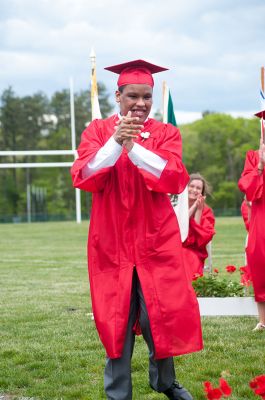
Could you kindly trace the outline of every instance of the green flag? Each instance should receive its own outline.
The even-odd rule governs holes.
[[[163,82],[163,122],[166,123],[170,123],[175,126],[177,126],[177,124],[174,111],[173,103],[170,91],[166,83],[167,82]]]
[[[176,118],[175,117],[173,103],[171,95],[169,90],[168,95],[168,117],[167,115],[168,122],[175,126],[177,126]]]

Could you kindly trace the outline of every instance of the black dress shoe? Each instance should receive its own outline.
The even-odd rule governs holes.
[[[193,400],[193,398],[189,392],[181,385],[180,385],[178,381],[174,381],[173,384],[166,390],[162,392],[171,400]]]

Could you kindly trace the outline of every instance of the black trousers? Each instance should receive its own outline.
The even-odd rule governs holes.
[[[162,392],[169,388],[173,382],[175,378],[174,362],[172,357],[156,360],[154,358],[154,345],[147,311],[140,283],[135,269],[133,276],[131,299],[130,310],[127,330],[122,357],[117,359],[111,359],[107,357],[104,375],[104,387],[108,400],[132,400],[131,359],[133,352],[135,340],[135,335],[133,331],[133,327],[136,321],[138,315],[143,338],[147,344],[149,351],[149,381],[152,388],[158,392]]]

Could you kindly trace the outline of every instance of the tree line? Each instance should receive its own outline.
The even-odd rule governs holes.
[[[243,170],[246,152],[251,149],[256,149],[259,147],[260,129],[260,123],[258,118],[254,117],[250,119],[240,118],[234,118],[228,115],[219,113],[211,113],[207,112],[202,119],[181,127],[183,142],[183,158],[189,173],[194,172],[199,172],[206,177],[212,187],[212,196],[206,200],[214,209],[216,214],[226,215],[239,213],[243,196],[238,188],[237,183]]]
[[[246,152],[250,148],[257,149],[259,141],[259,121],[255,119],[233,118],[224,114],[209,112],[205,112],[202,119],[180,127],[183,141],[183,159],[189,172],[200,172],[205,176],[212,186],[213,194],[207,201],[217,212],[229,214],[239,210],[242,199],[242,195],[237,188],[237,182],[242,171]],[[10,86],[1,94],[0,115],[0,150],[56,150],[71,149],[70,116],[70,95],[67,89],[56,92],[49,98],[42,92],[29,96],[19,97]],[[0,169],[0,222],[25,219],[27,208],[27,189],[30,188],[30,192],[33,216],[33,220],[56,218],[61,219],[73,219],[75,212],[75,195],[68,168],[43,168],[9,169]],[[75,119],[77,139],[79,144],[81,134],[91,119],[90,91],[81,91],[74,94],[75,104]],[[27,156],[19,157],[1,157],[1,163],[8,162],[25,162],[72,161],[72,156],[34,156]],[[109,95],[104,84],[99,83],[99,101],[103,118],[111,114],[113,107],[109,100]],[[82,213],[84,217],[89,215],[91,197],[90,193],[82,193]],[[158,110],[155,117],[159,117]]]
[[[31,96],[20,97],[16,95],[11,86],[1,94],[0,119],[0,150],[71,150],[70,92],[66,89],[56,92],[49,98],[43,93],[37,93]],[[15,220],[25,220],[27,209],[27,188],[30,187],[31,209],[33,213],[32,220],[45,220],[50,218],[67,219],[74,219],[75,207],[75,194],[72,184],[69,168],[56,168],[0,169],[0,222]],[[81,134],[91,119],[90,91],[84,90],[74,94],[75,112],[76,140],[79,144]],[[14,162],[52,162],[73,161],[73,156],[11,156],[9,157],[1,157],[1,163]],[[109,101],[109,97],[105,86],[100,83],[98,89],[102,116],[105,117],[111,113],[113,106]],[[91,200],[91,195],[82,195],[82,213],[87,216]]]

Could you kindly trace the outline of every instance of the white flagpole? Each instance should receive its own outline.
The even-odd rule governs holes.
[[[71,122],[71,132],[72,150],[75,151],[76,149],[76,141],[75,122],[75,117],[74,102],[74,98],[73,81],[71,77],[70,79],[70,102]],[[81,223],[81,196],[80,189],[75,189],[76,207],[76,221],[77,223]],[[75,155],[76,159],[77,155]]]
[[[163,81],[162,95],[163,97],[163,123],[167,123],[168,121],[168,87],[165,81]]]
[[[90,55],[91,63],[91,108],[92,120],[96,119],[96,118],[100,119],[102,118],[100,110],[99,102],[98,97],[98,92],[96,74],[96,55],[93,48],[92,47]]]

